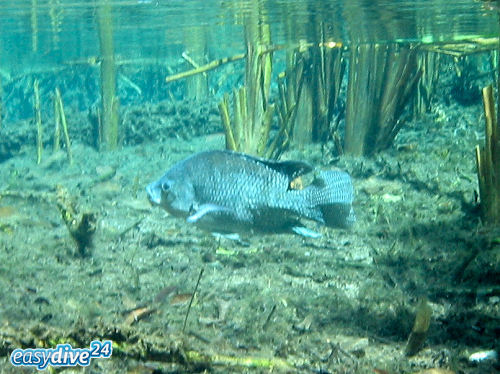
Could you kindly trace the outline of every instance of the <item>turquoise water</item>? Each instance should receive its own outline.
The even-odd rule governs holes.
[[[273,44],[295,43],[300,40],[312,41],[319,38],[314,29],[320,22],[325,25],[323,37],[348,44],[352,42],[373,42],[401,40],[412,41],[449,41],[477,37],[492,37],[498,34],[498,17],[490,2],[468,0],[450,1],[299,1],[212,1],[156,0],[146,1],[129,0],[125,1],[110,1],[116,55],[126,59],[175,59],[182,50],[189,49],[188,35],[194,32],[204,33],[209,42],[210,57],[218,58],[232,52],[242,51],[243,19],[260,8],[261,17],[271,24]],[[5,0],[0,5],[0,66],[5,73],[12,74],[20,70],[34,69],[41,66],[65,63],[74,59],[93,57],[99,55],[96,25],[96,11],[99,1],[43,0]]]
[[[498,353],[500,277],[498,228],[486,227],[480,218],[475,146],[484,147],[484,117],[480,89],[496,80],[499,16],[493,1],[290,1],[132,0],[128,1],[3,0],[0,5],[0,373],[17,373],[8,356],[17,348],[51,348],[66,342],[77,348],[88,348],[92,340],[113,341],[113,355],[93,360],[87,373],[185,373],[209,371],[215,373],[422,373],[433,367],[440,373],[482,374],[499,371],[498,359],[478,361],[472,358]],[[212,236],[189,222],[150,205],[144,188],[179,161],[203,150],[222,150],[226,143],[218,103],[229,94],[229,111],[233,111],[232,93],[245,83],[245,59],[230,62],[193,79],[168,82],[164,78],[219,59],[245,53],[245,27],[270,28],[273,71],[268,104],[280,105],[279,75],[285,71],[291,53],[300,49],[305,79],[301,131],[283,152],[281,159],[303,161],[273,168],[293,174],[287,192],[325,184],[316,178],[326,170],[344,169],[352,178],[356,223],[348,229],[328,227],[306,220],[297,234],[248,232],[238,240]],[[100,148],[103,113],[101,93],[104,57],[98,15],[111,27],[119,120],[118,147],[110,151]],[[345,155],[342,150],[349,106],[351,124],[383,117],[399,131],[389,146],[367,156]],[[460,58],[427,50],[440,44],[489,39],[491,43],[484,52]],[[418,304],[431,313],[430,328],[412,358],[405,355]],[[54,106],[60,91],[70,139],[67,144]],[[390,87],[386,96],[371,91],[370,73],[385,66],[376,76]],[[327,91],[336,84],[338,96],[327,119],[325,96],[312,96],[315,91]],[[272,116],[271,139],[279,133],[277,110]],[[290,165],[303,171],[316,171],[297,178]],[[336,79],[327,62],[339,61]],[[209,204],[197,215],[209,214],[216,208]],[[313,143],[311,127],[322,122]],[[364,107],[387,110],[373,116]],[[75,225],[87,234],[79,243]],[[356,90],[348,90],[349,80],[357,80]],[[199,207],[187,204],[189,215]],[[207,178],[217,178],[206,168]],[[263,78],[257,87],[266,90]]]
[[[98,69],[102,54],[100,50],[97,15],[102,4],[109,5],[108,13],[102,15],[111,25],[115,61],[131,95],[121,95],[122,102],[160,101],[168,97],[167,90],[175,91],[175,85],[166,86],[163,80],[166,76],[192,67],[181,55],[185,53],[193,58],[198,65],[245,52],[244,35],[244,23],[269,24],[272,45],[278,48],[275,73],[284,70],[284,51],[293,51],[298,45],[323,41],[343,44],[403,42],[436,43],[494,37],[498,34],[498,13],[490,2],[472,1],[339,1],[188,1],[181,0],[110,1],[24,0],[20,1],[5,1],[0,4],[0,80],[3,87],[3,124],[31,116],[32,105],[26,97],[31,78],[36,76],[45,77],[67,74],[62,84],[70,88],[82,90],[79,98],[71,97],[70,102],[82,111],[97,102]],[[235,86],[236,82],[216,80],[211,74],[210,90],[219,98]],[[131,71],[148,70],[151,75],[139,79],[149,82],[139,95]],[[244,64],[235,62],[233,72],[241,76],[244,72]],[[42,83],[42,90],[53,90],[55,82]],[[175,97],[182,98],[183,92],[174,93]],[[63,99],[67,94],[62,86]],[[48,100],[42,100],[43,107]]]

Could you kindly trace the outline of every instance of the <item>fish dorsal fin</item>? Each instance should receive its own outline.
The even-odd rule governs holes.
[[[295,179],[298,177],[311,172],[315,169],[312,166],[305,162],[299,161],[270,161],[265,160],[267,161],[266,165],[277,171],[287,175],[289,177],[290,181]]]
[[[299,161],[290,160],[282,161],[270,160],[258,157],[242,154],[242,156],[250,160],[263,164],[268,167],[280,173],[287,175],[290,181],[302,175],[312,172],[314,169],[311,165],[305,162]]]

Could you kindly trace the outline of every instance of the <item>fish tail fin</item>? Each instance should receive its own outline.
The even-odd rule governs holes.
[[[317,214],[321,216],[323,222],[326,226],[346,228],[352,226],[356,220],[352,204],[354,197],[354,191],[351,178],[348,173],[338,170],[331,170],[327,171],[321,171],[317,176],[312,184],[307,187],[308,191],[308,198],[310,206],[317,211]]]

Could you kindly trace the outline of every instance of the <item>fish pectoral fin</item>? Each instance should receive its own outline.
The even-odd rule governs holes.
[[[304,237],[307,237],[316,239],[321,237],[322,235],[319,233],[305,227],[301,226],[296,226],[292,227],[292,229],[293,232]]]
[[[239,234],[237,233],[227,233],[211,232],[211,235],[218,240],[225,239],[240,242],[242,242],[242,240]]]
[[[215,213],[226,212],[230,211],[230,209],[219,206],[215,204],[203,204],[193,211],[195,212],[186,218],[187,222],[191,223],[195,223],[197,222],[204,217],[210,214]]]

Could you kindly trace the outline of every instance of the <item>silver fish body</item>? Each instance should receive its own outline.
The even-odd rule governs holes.
[[[335,170],[315,172],[308,163],[296,161],[272,161],[230,151],[208,151],[198,153],[176,164],[158,180],[148,185],[146,189],[150,202],[163,208],[174,216],[184,218],[202,229],[218,233],[279,232],[293,232],[307,236],[315,236],[314,232],[307,229],[300,222],[301,217],[332,227],[349,227],[355,220],[352,204],[354,194],[350,176],[346,172]],[[299,182],[303,176],[313,174],[311,183],[302,189]]]

